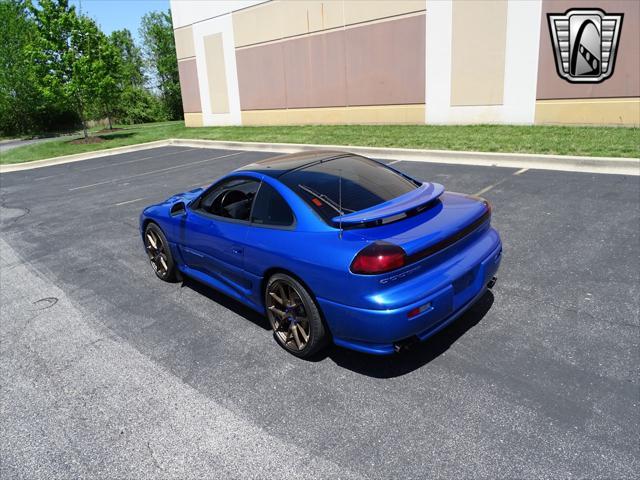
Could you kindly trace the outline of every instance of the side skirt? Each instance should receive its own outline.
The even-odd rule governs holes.
[[[179,265],[179,269],[183,274],[220,292],[234,299],[251,308],[262,315],[265,314],[263,306],[257,304],[250,299],[240,294],[235,290],[231,288],[224,283],[198,270],[192,269],[183,264]]]

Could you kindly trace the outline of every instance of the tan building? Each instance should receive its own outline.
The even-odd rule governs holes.
[[[171,0],[185,117],[187,126],[364,123],[457,124],[463,123],[640,125],[640,1],[634,0],[388,0],[273,0],[269,1]],[[558,74],[547,13],[560,14],[575,8],[599,8],[608,14],[623,13],[613,75],[599,83],[572,84]]]

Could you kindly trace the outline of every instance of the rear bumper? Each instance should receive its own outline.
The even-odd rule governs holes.
[[[422,342],[454,321],[476,302],[486,292],[488,284],[497,273],[502,256],[502,244],[496,231],[491,229],[489,234],[493,240],[488,248],[481,252],[467,252],[467,261],[470,255],[476,256],[453,280],[443,280],[443,284],[435,291],[400,308],[384,310],[365,309],[344,305],[320,298],[317,299],[333,334],[335,344],[347,348],[370,354],[387,355],[395,352],[394,343],[416,336]],[[409,319],[407,313],[420,306],[423,312]]]

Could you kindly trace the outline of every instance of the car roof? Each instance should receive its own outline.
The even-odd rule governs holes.
[[[236,172],[251,171],[267,175],[276,178],[288,172],[321,162],[352,155],[351,153],[340,151],[315,150],[273,157],[244,166],[236,170]]]

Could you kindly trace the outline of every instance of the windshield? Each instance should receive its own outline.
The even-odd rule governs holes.
[[[359,211],[385,202],[416,189],[420,184],[379,163],[359,156],[346,156],[315,164],[283,175],[278,179],[297,193],[328,223],[337,215]]]

